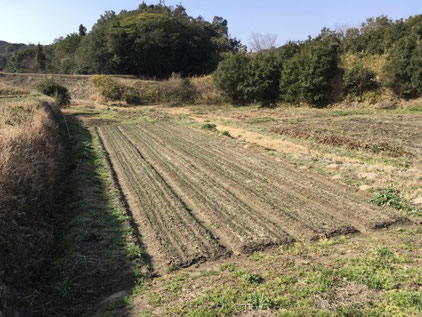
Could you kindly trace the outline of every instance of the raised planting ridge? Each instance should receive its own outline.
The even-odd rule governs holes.
[[[157,123],[147,123],[138,125],[104,126],[97,130],[123,193],[137,223],[148,252],[153,257],[155,266],[171,265],[186,266],[191,264],[228,255],[255,251],[269,246],[285,244],[294,241],[310,240],[361,231],[365,232],[407,220],[392,210],[380,208],[369,204],[367,199],[349,188],[333,182],[314,173],[302,171],[262,154],[236,146],[233,140],[217,136],[211,132],[198,131],[168,121]]]

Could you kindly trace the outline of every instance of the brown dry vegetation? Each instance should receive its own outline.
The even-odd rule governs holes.
[[[110,76],[106,76],[113,79],[116,86],[119,86],[121,90],[129,90],[137,94],[140,100],[139,105],[149,105],[153,104],[158,105],[175,106],[184,104],[217,105],[223,103],[223,98],[217,90],[213,83],[211,76],[194,77],[184,80],[179,74],[173,74],[168,80],[154,81],[142,80],[133,78]],[[107,102],[107,98],[101,98],[97,98],[97,101]],[[93,79],[98,78],[98,76],[94,76]],[[184,85],[188,82],[188,86]]]
[[[53,79],[58,83],[68,88],[72,98],[81,103],[91,102],[107,104],[108,103],[115,103],[102,96],[93,83],[94,76],[90,75],[27,74],[13,74],[0,72],[0,94],[8,95],[25,94],[29,91],[35,91],[38,84],[48,79]],[[140,79],[133,76],[107,76],[112,78],[123,87],[132,89],[140,95],[141,100],[141,104],[160,104],[173,105],[177,104],[176,100],[181,91],[182,83],[182,77],[175,75],[166,80],[157,81]],[[214,86],[211,76],[203,76],[190,78],[192,89],[190,93],[191,103],[196,104],[204,104],[208,105],[222,104],[223,100],[221,96]]]
[[[52,79],[68,88],[73,99],[80,100],[87,100],[91,96],[97,92],[91,81],[91,76],[77,75],[37,74],[20,74],[0,73],[0,87],[3,86],[12,87],[16,89],[35,92],[38,85],[47,79]]]
[[[16,97],[26,95],[30,94],[29,93],[29,91],[21,89],[15,87],[7,86],[0,85],[0,98],[12,97]]]
[[[368,150],[374,152],[386,152],[393,156],[409,156],[420,157],[422,146],[422,136],[420,133],[420,116],[416,114],[392,115],[384,114],[375,118],[363,115],[348,115],[344,111],[345,117],[339,111],[339,116],[333,120],[333,118],[308,118],[300,120],[291,120],[283,122],[279,125],[271,129],[272,132],[283,134],[293,137],[306,139],[313,138],[314,141],[335,146],[343,146],[350,149]]]
[[[275,127],[271,129],[271,132],[289,136],[294,138],[311,139],[322,144],[325,144],[333,146],[342,146],[348,149],[357,150],[367,150],[375,152],[385,151],[390,153],[394,156],[404,155],[407,156],[413,155],[412,152],[405,152],[401,147],[393,145],[387,142],[375,143],[370,143],[357,138],[348,137],[348,136],[325,133],[323,131],[319,131],[297,128],[294,126],[288,126],[284,125],[284,126]]]
[[[29,99],[12,102],[0,102],[0,249],[2,250],[0,260],[0,307],[5,305],[4,301],[17,289],[21,290],[29,281],[32,274],[39,269],[50,243],[52,236],[52,230],[47,219],[50,215],[53,199],[57,192],[56,187],[61,168],[62,150],[60,134],[49,113],[45,110],[46,104],[49,100],[40,100]]]

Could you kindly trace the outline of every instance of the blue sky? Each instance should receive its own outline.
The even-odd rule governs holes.
[[[289,40],[301,40],[306,39],[308,35],[317,35],[323,26],[332,28],[338,25],[358,26],[368,17],[384,14],[392,18],[406,18],[411,15],[422,14],[422,0],[355,0],[351,1],[335,0],[296,0],[292,1],[260,0],[167,0],[165,4],[174,5],[181,3],[186,7],[189,15],[196,16],[200,15],[210,21],[215,15],[225,17],[229,22],[230,33],[234,36],[241,39],[243,44],[248,45],[250,35],[255,32],[277,34],[279,45]],[[119,12],[123,9],[131,10],[137,7],[143,1],[135,0],[0,0],[0,40],[17,43],[33,43],[50,44],[55,38],[77,31],[79,24],[84,24],[89,30],[103,12],[107,10],[112,10]],[[147,1],[147,3],[157,3],[157,1]]]

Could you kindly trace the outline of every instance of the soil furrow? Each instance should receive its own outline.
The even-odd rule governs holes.
[[[231,251],[238,253],[248,252],[297,240],[308,240],[361,231],[400,221],[401,217],[376,207],[371,207],[359,196],[349,192],[348,186],[339,186],[314,173],[305,173],[261,154],[252,152],[239,147],[230,140],[218,138],[207,132],[196,131],[170,122],[152,124],[112,126],[101,128],[99,134],[105,139],[104,146],[109,152],[124,191],[128,194],[129,207],[137,209],[135,219],[140,225],[141,234],[146,235],[146,243],[153,249],[152,254],[161,260],[183,266],[208,259],[215,259]]]
[[[119,134],[119,130],[114,131],[122,145],[124,145],[125,152],[130,159],[127,163],[133,174],[139,183],[141,189],[140,192],[140,198],[149,202],[150,210],[155,214],[155,218],[158,222],[159,227],[165,232],[167,237],[171,240],[177,251],[179,257],[183,263],[188,261],[188,254],[186,245],[180,236],[181,230],[175,226],[172,211],[167,209],[154,186],[154,181],[149,174],[148,167],[143,164],[142,160],[135,156],[130,144],[126,142],[123,135]],[[190,255],[194,257],[196,255]]]
[[[198,246],[207,257],[209,257],[214,253],[222,253],[217,250],[223,248],[216,242],[214,237],[193,217],[186,206],[162,178],[154,169],[153,175],[148,175],[149,180],[154,186],[154,192],[161,194],[155,198],[162,203],[159,207],[165,208],[176,224],[180,234],[182,234],[184,238],[185,244],[188,249],[195,247],[194,251]],[[121,140],[124,142],[128,141],[128,146],[132,147],[133,153],[132,162],[140,161],[145,164],[149,164],[139,154],[138,150],[133,147],[129,140]],[[142,166],[142,168],[147,170],[149,166]],[[197,257],[195,253],[193,257]]]
[[[277,185],[273,182],[269,183],[270,178],[263,178],[263,176],[255,171],[260,169],[259,162],[248,168],[242,167],[243,163],[234,159],[231,161],[226,160],[222,155],[214,155],[214,147],[212,147],[213,151],[207,150],[210,148],[209,144],[207,149],[201,146],[204,153],[197,152],[201,160],[208,161],[223,173],[230,174],[232,178],[238,179],[241,174],[249,184],[245,185],[255,192],[259,192],[259,195],[267,201],[273,201],[275,206],[286,206],[282,210],[278,210],[280,215],[287,211],[288,215],[293,218],[295,222],[299,222],[307,225],[310,229],[314,231],[316,236],[329,236],[337,234],[352,232],[357,231],[349,225],[345,224],[331,215],[326,213],[321,213],[326,207],[317,206],[311,201],[305,197],[298,195],[287,186],[274,190]],[[177,143],[181,146],[190,142],[184,139],[181,141],[171,140],[171,143]],[[198,146],[192,146],[197,143],[191,143],[193,152],[197,150]],[[224,156],[233,157],[235,155],[228,155],[227,152]],[[296,206],[301,206],[298,210]]]
[[[164,223],[171,232],[171,234],[176,237],[180,235],[183,236],[183,240],[177,241],[184,255],[183,260],[176,264],[183,266],[189,265],[196,262],[205,260],[207,258],[215,258],[224,254],[224,248],[216,242],[212,234],[196,221],[197,225],[201,228],[204,235],[202,240],[197,237],[190,229],[191,227],[184,222],[180,215],[190,211],[185,209],[183,205],[180,205],[181,208],[173,209],[167,209],[166,215],[170,217],[167,222],[171,223]],[[135,148],[130,144],[129,140],[125,139],[123,135],[121,135],[122,137],[120,141],[133,151],[131,161],[133,163],[141,163],[144,165],[137,171],[133,172],[139,174],[148,171],[155,174],[153,175],[149,175],[148,181],[155,186],[154,191],[162,194],[161,189],[164,189],[164,192],[171,192],[166,183],[162,183],[161,186],[167,186],[167,188],[159,187],[155,180],[161,180],[160,175],[158,175],[153,167],[149,165]],[[174,197],[164,197],[159,195],[154,197],[156,205],[152,207],[156,209],[172,206],[171,205],[165,206],[166,198],[172,198],[174,206]],[[158,210],[161,216],[162,222],[166,221],[161,210]],[[209,244],[211,240],[211,245],[204,244],[204,240]],[[164,205],[158,202],[164,202]]]
[[[168,157],[169,162],[173,163],[175,168],[180,168],[185,174],[196,175],[195,179],[201,180],[201,184],[210,190],[215,191],[222,201],[226,202],[230,202],[236,206],[240,212],[247,213],[250,218],[261,227],[265,233],[270,233],[279,239],[285,240],[287,237],[285,232],[276,224],[269,219],[264,219],[258,210],[254,210],[243,201],[238,198],[229,190],[222,186],[220,175],[212,175],[209,170],[204,171],[203,169],[198,168],[198,164],[194,164],[191,160],[185,158],[180,152],[176,153],[168,149],[165,143],[161,143],[152,135],[148,135],[148,140],[160,148],[160,154],[163,155],[164,149],[167,149],[166,154]],[[128,127],[129,133],[132,133],[135,138],[138,137],[134,132]]]
[[[218,203],[217,198],[205,197],[203,187],[192,186],[185,178],[178,175],[179,171],[174,169],[162,160],[162,155],[153,152],[149,153],[144,153],[145,155],[149,154],[148,158],[160,172],[182,198],[193,206],[192,210],[200,211],[200,217],[204,217],[201,221],[208,223],[208,227],[220,231],[221,227],[227,227],[223,234],[217,234],[221,240],[226,240],[233,250],[239,250],[239,245],[244,242],[244,238],[248,234],[239,227],[233,222],[236,218],[225,213],[220,209],[224,207]],[[149,146],[146,144],[142,144],[143,149]]]
[[[370,208],[359,195],[350,192],[350,188],[338,184],[334,187],[332,183],[316,174],[312,173],[304,175],[293,168],[289,168],[280,164],[276,164],[266,157],[261,156],[262,166],[257,166],[256,161],[257,157],[251,157],[243,153],[242,149],[236,148],[236,151],[227,147],[224,147],[225,152],[220,152],[219,156],[223,161],[226,156],[241,158],[247,166],[247,171],[257,172],[254,176],[265,176],[265,179],[276,178],[275,186],[288,182],[288,186],[281,186],[280,191],[290,188],[296,193],[304,193],[305,197],[310,195],[310,188],[316,188],[320,193],[315,197],[322,201],[322,206],[329,207],[332,214],[346,222],[351,223],[360,229],[382,227],[399,221],[403,221],[406,219],[398,215],[393,211],[386,211],[380,208],[372,206]],[[197,135],[193,136],[180,131],[179,136],[190,138],[198,146],[204,146],[203,142],[201,137]],[[166,129],[175,129],[167,126]],[[208,142],[207,148],[211,148]]]
[[[155,266],[165,263],[170,263],[174,257],[170,249],[170,245],[167,241],[163,242],[164,237],[162,235],[158,235],[158,231],[154,227],[154,222],[149,214],[142,211],[146,209],[145,203],[139,199],[138,193],[136,189],[136,185],[131,185],[131,178],[128,173],[121,155],[119,149],[117,149],[110,132],[103,128],[99,128],[99,134],[103,139],[104,145],[110,157],[122,188],[127,194],[127,198],[129,206],[133,213],[134,219],[138,224],[144,241],[147,247],[147,251],[153,258]]]
[[[196,262],[205,260],[205,257],[203,253],[198,254],[197,252],[192,252],[194,253],[187,256],[185,256],[186,250],[183,245],[189,246],[190,241],[183,243],[183,241],[177,241],[177,234],[174,230],[172,231],[170,230],[168,221],[165,218],[160,210],[158,210],[161,207],[156,205],[157,201],[152,197],[148,195],[149,191],[143,191],[138,189],[136,192],[137,196],[142,197],[144,201],[148,201],[149,205],[145,207],[145,205],[143,210],[150,219],[153,224],[154,229],[159,239],[164,238],[166,243],[161,244],[165,247],[170,247],[175,246],[176,248],[177,255],[173,256],[170,263],[179,265],[183,266],[191,264]],[[139,175],[143,172],[135,171],[131,165],[131,171],[130,175],[135,175],[139,182]],[[149,188],[148,184],[147,186],[140,184],[142,188]],[[154,220],[158,223],[154,226]],[[151,220],[151,215],[153,215],[153,220]],[[157,215],[157,209],[160,213]],[[135,163],[132,160],[131,163]],[[120,140],[121,142],[124,140]],[[175,252],[171,252],[172,254]]]
[[[275,217],[273,214],[273,210],[278,208],[266,202],[261,198],[256,195],[253,191],[246,189],[232,179],[228,178],[225,174],[217,172],[215,168],[194,156],[194,153],[190,152],[190,153],[183,149],[175,146],[166,142],[161,142],[162,148],[166,147],[173,152],[173,156],[177,156],[184,159],[186,163],[185,164],[196,168],[198,172],[207,175],[206,180],[211,181],[218,182],[218,187],[227,192],[237,199],[239,203],[249,210],[249,212],[255,212],[262,219],[258,219],[259,222],[266,221],[272,225],[275,230],[281,230],[296,239],[295,235],[299,230],[301,233],[301,240],[304,236],[310,238],[314,236],[312,232],[299,223],[281,215],[281,217]],[[142,133],[145,133],[149,139],[158,139],[154,135],[142,130]]]
[[[166,224],[163,220],[162,215],[157,212],[157,208],[154,208],[155,204],[154,198],[150,194],[145,188],[149,188],[144,183],[141,177],[143,173],[137,173],[134,168],[132,162],[128,160],[126,156],[123,153],[122,148],[127,154],[127,149],[124,147],[117,148],[115,139],[116,135],[115,130],[110,134],[110,138],[114,141],[114,150],[120,154],[119,160],[124,168],[127,179],[134,190],[139,200],[142,204],[142,210],[147,216],[157,235],[165,240],[162,244],[165,247],[169,248],[169,252],[178,258],[183,258],[183,253],[180,247],[177,246],[176,238],[166,230]],[[163,230],[167,234],[161,235]],[[122,144],[122,140],[119,138],[120,144]],[[147,212],[152,211],[154,212]]]

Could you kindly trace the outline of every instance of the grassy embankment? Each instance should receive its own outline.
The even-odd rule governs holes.
[[[49,98],[31,97],[25,97],[17,99],[0,99],[0,247],[1,251],[0,262],[0,286],[1,292],[0,301],[1,307],[7,314],[12,312],[19,294],[31,284],[32,273],[40,271],[51,245],[53,232],[50,221],[52,214],[54,200],[58,193],[57,188],[62,170],[63,154],[63,149],[59,130],[54,119],[60,112],[56,107],[49,108],[53,101]]]

